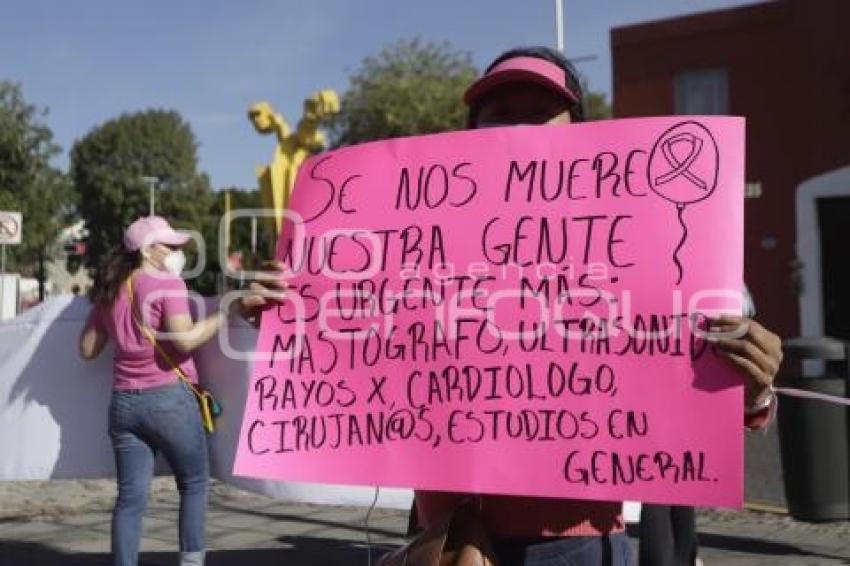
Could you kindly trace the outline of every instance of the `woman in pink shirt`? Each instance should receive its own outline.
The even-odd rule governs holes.
[[[126,229],[122,246],[104,264],[97,277],[92,296],[94,307],[80,338],[80,354],[87,359],[93,359],[101,352],[108,339],[112,341],[114,353],[113,393],[109,413],[109,432],[114,450],[118,483],[118,494],[112,518],[112,553],[115,566],[133,566],[137,564],[142,521],[157,453],[162,451],[174,473],[180,494],[179,539],[182,566],[204,564],[204,535],[208,471],[207,444],[196,399],[189,387],[178,378],[173,362],[191,382],[198,380],[191,352],[215,335],[227,317],[225,312],[216,312],[196,321],[191,316],[187,288],[180,276],[185,260],[181,249],[189,237],[173,230],[163,218],[152,216],[138,219]],[[156,349],[139,322],[152,331],[161,350]]]

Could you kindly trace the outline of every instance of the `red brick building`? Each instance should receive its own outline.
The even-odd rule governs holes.
[[[614,75],[614,113],[616,117],[680,114],[727,114],[747,117],[746,176],[749,196],[745,205],[745,278],[755,297],[760,319],[783,336],[826,333],[850,338],[850,162],[850,0],[782,0],[617,28],[610,33]],[[832,171],[798,190],[801,183]]]

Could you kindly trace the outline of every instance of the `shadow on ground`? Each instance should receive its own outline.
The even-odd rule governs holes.
[[[278,539],[284,546],[276,548],[260,549],[214,550],[208,552],[206,566],[279,566],[283,564],[290,566],[331,566],[367,563],[367,547],[359,542],[306,537],[282,537]],[[37,542],[4,542],[0,543],[0,566],[111,566],[109,553],[66,553]],[[176,562],[176,552],[142,552],[138,566],[173,566]],[[373,559],[392,549],[387,546],[372,545]]]
[[[364,525],[360,523],[351,523],[309,516],[301,514],[283,513],[259,509],[248,510],[244,508],[216,502],[209,507],[214,510],[247,516],[263,517],[271,522],[288,522],[351,531],[357,533],[364,533]],[[379,535],[379,536],[400,538],[405,536],[404,532],[379,528],[372,525],[368,529],[372,536]]]
[[[800,548],[794,545],[778,542],[726,535],[698,533],[700,547],[743,553],[777,557],[784,556],[795,556],[824,559],[843,560],[845,564],[850,564],[849,556],[834,555],[812,552]]]
[[[325,537],[295,536],[285,535],[269,539],[268,548],[210,550],[206,566],[330,566],[368,563],[368,549],[362,540],[352,541]],[[701,549],[744,554],[750,564],[753,559],[766,565],[775,563],[790,564],[802,563],[813,564],[821,560],[850,565],[850,559],[845,555],[807,550],[791,544],[750,537],[700,533],[699,538]],[[109,553],[77,553],[59,550],[43,543],[30,541],[0,541],[0,566],[110,566]],[[176,552],[143,552],[138,566],[173,566],[176,562]],[[309,519],[282,514],[256,511],[251,514],[258,514],[274,520],[294,520],[332,528],[341,528],[342,523],[317,518]],[[373,560],[393,547],[385,543],[372,545]],[[373,529],[372,534],[379,537],[398,534],[389,530]],[[632,538],[633,547],[637,539]]]

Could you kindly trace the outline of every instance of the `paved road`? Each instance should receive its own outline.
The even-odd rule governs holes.
[[[208,566],[368,565],[368,549],[364,527],[366,509],[283,503],[218,485],[211,496],[208,528],[210,549]],[[706,565],[742,566],[759,565],[793,566],[850,564],[850,523],[815,525],[798,523],[786,517],[752,512],[702,511],[698,519],[702,546],[701,555]],[[78,513],[66,510],[51,517],[3,520],[0,524],[0,566],[105,566],[109,564],[109,511],[102,508]],[[145,520],[142,566],[172,566],[175,562],[177,501],[173,490],[155,492]],[[405,512],[376,509],[370,520],[370,537],[374,555],[401,543],[407,519]]]

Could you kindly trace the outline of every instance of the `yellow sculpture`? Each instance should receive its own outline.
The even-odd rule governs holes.
[[[323,149],[326,141],[323,133],[318,130],[321,121],[339,111],[340,107],[338,95],[332,90],[322,90],[314,93],[304,101],[304,113],[298,124],[296,132],[292,133],[288,124],[281,114],[275,112],[268,102],[262,101],[252,106],[247,113],[257,132],[265,135],[274,133],[279,141],[270,165],[257,166],[256,170],[264,208],[275,210],[272,226],[274,238],[281,232],[282,212],[288,205],[299,167],[308,156]]]

